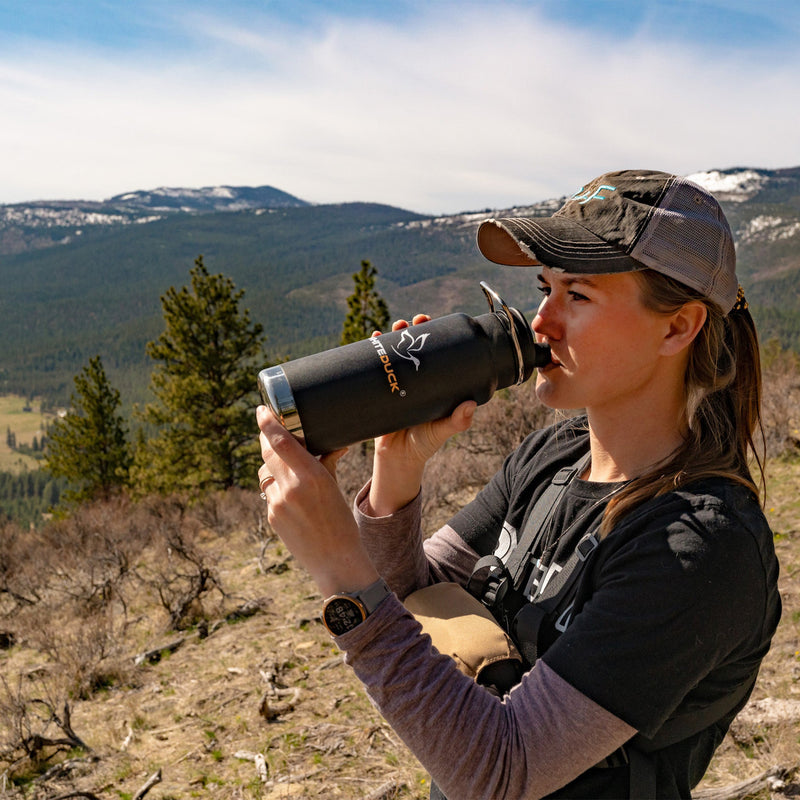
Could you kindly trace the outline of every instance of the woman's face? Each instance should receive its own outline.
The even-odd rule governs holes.
[[[556,271],[545,267],[539,276],[540,286],[544,296],[531,326],[537,339],[550,345],[554,363],[538,371],[535,390],[539,399],[548,407],[564,409],[586,408],[590,412],[606,408],[617,412],[637,409],[637,404],[645,404],[653,391],[659,391],[659,366],[662,344],[669,331],[670,317],[650,311],[642,303],[640,285],[634,274],[581,275]]]

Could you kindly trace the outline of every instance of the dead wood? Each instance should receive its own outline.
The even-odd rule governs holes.
[[[266,783],[268,780],[268,767],[262,753],[254,753],[246,751],[237,751],[233,756],[239,759],[253,761],[258,777],[262,783]]]
[[[245,619],[265,610],[271,602],[269,598],[265,597],[261,597],[248,600],[226,615],[225,620],[228,622],[233,622]]]
[[[399,793],[407,784],[401,781],[390,781],[383,784],[364,798],[364,800],[389,800],[397,797]]]
[[[781,789],[785,784],[786,778],[800,765],[788,766],[790,767],[776,765],[756,777],[726,786],[695,790],[692,795],[695,800],[742,800],[755,795],[766,788],[771,792],[775,792]]]
[[[86,757],[69,759],[65,760],[54,765],[41,775],[36,778],[34,782],[41,783],[58,778],[62,778],[80,767],[95,763],[99,761],[99,757],[95,755],[91,755]]]
[[[290,688],[277,685],[277,677],[273,669],[260,670],[260,677],[267,685],[259,703],[259,714],[267,720],[272,720],[293,710],[299,701],[301,692],[299,688]]]
[[[154,664],[159,662],[165,653],[171,654],[177,651],[192,635],[182,637],[169,643],[144,652],[134,657],[134,663],[136,666],[146,663]]]
[[[68,748],[80,748],[88,753],[92,753],[92,748],[83,741],[74,731],[71,724],[71,714],[68,702],[64,702],[63,713],[59,716],[51,702],[38,698],[34,698],[29,701],[31,706],[36,705],[41,706],[50,714],[46,724],[53,723],[59,728],[64,735],[63,737],[53,737],[45,736],[40,733],[32,733],[22,738],[18,745],[31,760],[35,760],[45,747]]]
[[[131,800],[142,800],[152,787],[161,782],[162,778],[162,770],[159,768],[156,773],[150,776],[146,782],[136,793]]]

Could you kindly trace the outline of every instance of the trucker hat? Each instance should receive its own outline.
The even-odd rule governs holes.
[[[517,217],[490,219],[480,225],[477,235],[478,246],[484,256],[495,263],[516,266],[543,265],[572,273],[595,274],[635,271],[650,268],[697,290],[727,313],[736,302],[738,285],[735,269],[735,252],[732,233],[719,203],[707,190],[685,178],[663,172],[644,170],[626,170],[606,173],[586,184],[549,217]]]

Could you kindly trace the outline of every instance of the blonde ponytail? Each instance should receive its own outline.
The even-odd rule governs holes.
[[[758,338],[754,323],[746,304],[741,297],[732,311],[724,316],[718,306],[687,286],[650,269],[633,273],[640,282],[644,305],[657,313],[672,313],[691,300],[701,300],[708,309],[706,322],[692,345],[685,375],[685,411],[686,435],[683,445],[664,463],[654,470],[636,479],[610,501],[600,531],[605,534],[623,517],[643,502],[702,478],[723,477],[747,486],[757,498],[764,487],[764,452],[761,416],[761,371]],[[750,468],[752,458],[759,474],[758,485],[753,479]]]

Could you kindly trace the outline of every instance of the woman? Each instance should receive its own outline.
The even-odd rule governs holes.
[[[478,231],[478,247],[492,262],[536,268],[543,299],[532,325],[537,340],[551,345],[552,363],[538,372],[535,391],[542,402],[555,409],[585,408],[585,414],[530,435],[476,499],[424,544],[419,530],[420,488],[424,464],[448,437],[469,427],[475,404],[463,403],[449,418],[377,439],[372,480],[356,499],[356,522],[332,479],[337,453],[315,461],[263,407],[258,410],[264,464],[259,474],[272,525],[327,596],[354,595],[329,602],[325,617],[341,648],[381,712],[426,767],[448,798],[629,797],[689,797],[733,718],[745,702],[780,615],[775,555],[749,466],[760,418],[760,372],[756,334],[736,278],[732,235],[718,203],[698,185],[663,172],[623,171],[597,177],[550,218],[489,220]],[[522,579],[497,607],[531,667],[503,699],[458,671],[453,660],[437,652],[398,599],[437,581],[468,582],[479,559],[489,556],[497,573],[522,555]],[[555,598],[532,633],[519,621],[567,572],[576,577]],[[543,512],[543,498],[559,480],[565,487]],[[594,550],[574,557],[589,537]]]

